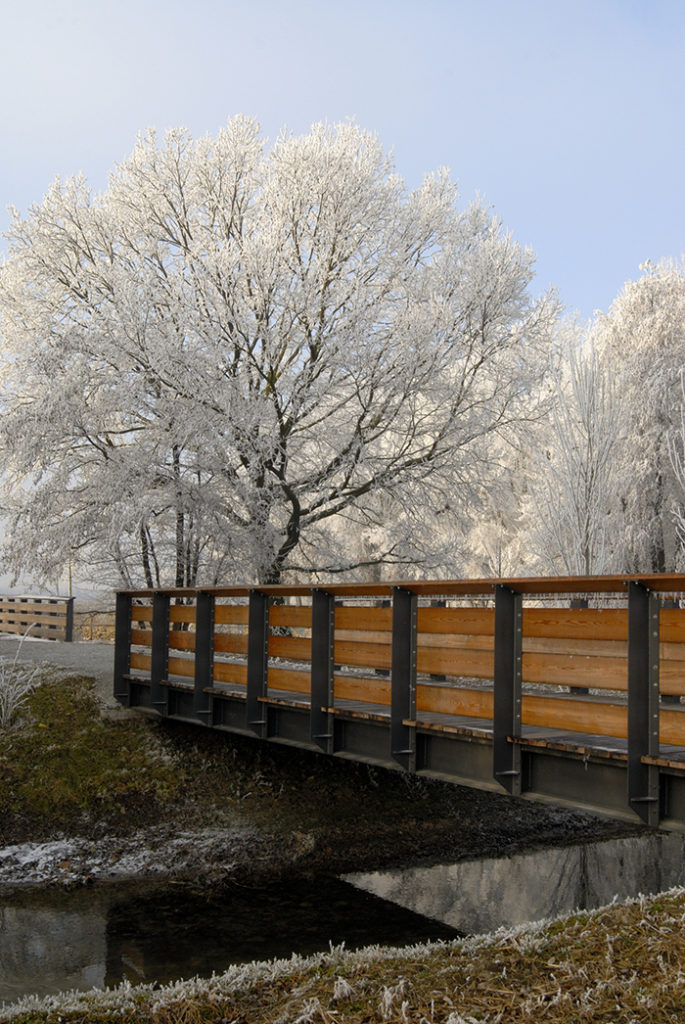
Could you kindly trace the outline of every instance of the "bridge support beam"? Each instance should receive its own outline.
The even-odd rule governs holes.
[[[493,773],[496,780],[512,795],[520,795],[522,790],[520,737],[521,731],[522,629],[522,595],[507,586],[498,584],[495,593],[494,658],[493,769]]]
[[[205,690],[213,685],[215,597],[211,594],[203,591],[198,591],[196,599],[196,631],[195,642],[193,711],[206,724],[211,724],[211,696]]]
[[[393,587],[392,647],[391,692],[391,757],[406,770],[414,771],[416,764],[416,727],[404,724],[408,721],[415,722],[416,718],[417,623],[417,595],[400,587]]]
[[[321,589],[314,589],[312,596],[312,634],[310,717],[310,738],[323,752],[334,753],[334,716],[327,710],[333,707],[334,697],[334,625],[335,601],[332,595]]]
[[[265,708],[260,699],[267,696],[268,676],[269,596],[252,589],[249,596],[246,720],[246,727],[261,738],[265,738],[267,733],[266,726],[267,722]]]
[[[130,684],[129,680],[131,660],[132,597],[128,594],[119,592],[116,596],[115,621],[114,683],[114,696],[125,707],[130,707]]]
[[[659,752],[659,610],[660,604],[658,595],[643,584],[630,581],[629,586],[628,619],[628,798],[631,807],[647,825],[657,827],[660,817],[659,772],[657,766],[643,763],[643,757],[657,757]]]
[[[162,592],[155,592],[153,596],[152,617],[152,636],[150,694],[151,706],[163,715],[168,714],[168,696],[164,684],[168,678],[169,642],[170,610],[170,596]]]

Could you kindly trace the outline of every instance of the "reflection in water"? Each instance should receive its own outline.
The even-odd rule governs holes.
[[[100,987],[105,984],[106,958],[105,915],[95,899],[92,906],[74,909],[59,909],[49,906],[0,905],[0,1002],[15,998],[28,991],[44,994],[62,989]]]
[[[126,978],[134,984],[146,981],[164,982],[222,971],[231,963],[290,956],[293,951],[306,954],[344,943],[348,949],[373,944],[401,945],[438,938],[453,938],[457,933],[450,927],[383,901],[336,879],[325,878],[259,888],[233,887],[218,894],[176,885],[139,888],[120,888],[24,894],[0,905],[0,1003],[16,1000],[25,993],[47,994],[66,989],[114,986]]]
[[[477,934],[558,915],[578,909],[589,909],[643,893],[655,893],[683,882],[685,841],[679,834],[661,834],[516,855],[512,857],[392,871],[347,875],[346,879],[364,890],[447,924],[468,934]]]
[[[371,944],[401,945],[489,930],[608,903],[613,899],[658,891],[683,882],[685,839],[675,834],[638,837],[497,859],[349,876],[354,885],[331,878],[292,882],[256,889],[237,886],[217,893],[177,885],[86,889],[63,893],[52,891],[18,894],[0,904],[0,1004],[30,993],[46,994],[65,989],[153,981],[163,982],[222,971],[231,963],[310,953],[344,942],[349,949]]]

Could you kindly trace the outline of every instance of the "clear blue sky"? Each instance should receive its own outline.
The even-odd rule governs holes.
[[[639,276],[639,263],[680,257],[685,249],[685,0],[252,0],[0,0],[2,55],[0,59],[0,233],[6,229],[8,203],[23,210],[42,197],[53,178],[82,171],[96,190],[105,187],[109,168],[130,153],[139,130],[184,125],[195,135],[212,132],[237,112],[256,117],[269,139],[286,127],[299,134],[321,119],[333,122],[352,117],[394,151],[397,170],[412,185],[440,165],[449,167],[466,201],[480,191],[520,242],[532,246],[538,257],[537,291],[555,283],[566,306],[588,319],[595,309],[607,309],[625,281]]]

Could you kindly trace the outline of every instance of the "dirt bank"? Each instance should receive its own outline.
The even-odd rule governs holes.
[[[64,670],[46,669],[40,685],[12,727],[0,733],[0,884],[85,884],[132,876],[185,878],[212,885],[226,879],[260,880],[290,873],[336,873],[506,854],[522,849],[596,840],[629,833],[632,829],[618,822],[277,745],[114,711],[93,680]]]

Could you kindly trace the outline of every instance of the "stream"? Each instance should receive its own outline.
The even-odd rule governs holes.
[[[328,878],[296,880],[259,888],[232,886],[217,893],[173,883],[137,885],[120,883],[96,888],[28,890],[0,900],[0,1006],[29,994],[45,995],[68,989],[114,986],[127,979],[133,984],[155,981],[160,983],[223,971],[231,963],[290,957],[293,951],[307,955],[343,943],[350,949],[373,944],[397,945],[458,936],[453,928],[390,903],[338,879]]]
[[[448,939],[514,925],[669,888],[684,882],[685,838],[678,834],[656,834],[526,853],[509,857],[350,875],[342,879],[328,878],[297,880],[256,888],[233,885],[216,893],[179,884],[120,884],[66,891],[51,889],[19,891],[0,900],[0,1006],[28,994],[45,995],[66,989],[113,986],[123,981],[160,983],[223,971],[228,964],[310,953],[344,943],[350,949],[375,944],[398,946],[436,939]]]

